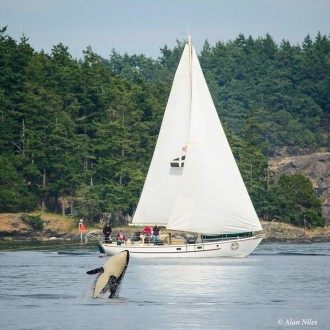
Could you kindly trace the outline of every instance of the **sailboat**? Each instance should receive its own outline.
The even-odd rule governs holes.
[[[126,243],[124,249],[129,250],[131,256],[144,258],[153,257],[244,257],[248,255],[256,248],[263,238],[262,228],[237,166],[216,110],[201,68],[195,49],[189,36],[186,42],[174,79],[154,152],[138,205],[131,224],[138,226],[151,225],[164,226],[172,235],[178,232],[195,234],[195,240],[177,243],[169,237],[162,245],[145,244],[144,241],[138,242]],[[100,251],[108,255],[113,255],[122,250],[123,246],[114,244],[100,243]]]

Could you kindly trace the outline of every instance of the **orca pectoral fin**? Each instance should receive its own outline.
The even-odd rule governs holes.
[[[102,273],[104,272],[104,268],[102,267],[98,268],[85,272],[90,275],[94,275],[97,274]]]

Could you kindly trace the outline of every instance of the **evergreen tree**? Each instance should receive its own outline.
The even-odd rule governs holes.
[[[23,211],[25,212],[34,210],[37,205],[38,200],[34,194],[30,192],[22,174],[16,171],[15,167],[14,167],[11,162],[13,160],[0,156],[0,212],[19,212]]]
[[[299,174],[290,175],[282,174],[275,185],[271,189],[269,196],[270,200],[270,205],[272,205],[272,217],[299,226],[324,226],[325,222],[322,216],[322,206],[320,201],[316,196],[311,181],[303,175]]]

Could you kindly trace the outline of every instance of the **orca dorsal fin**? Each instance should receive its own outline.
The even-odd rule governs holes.
[[[100,273],[103,273],[104,272],[104,268],[102,267],[98,268],[85,272],[88,273],[86,274],[92,275]]]

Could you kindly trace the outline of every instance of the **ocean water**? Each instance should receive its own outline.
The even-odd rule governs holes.
[[[330,329],[330,242],[320,244],[261,244],[253,254],[243,259],[154,259],[144,260],[131,258],[118,299],[90,299],[89,295],[95,276],[86,275],[86,271],[103,265],[106,259],[100,258],[96,246],[88,247],[56,248],[30,251],[0,252],[0,329],[44,330],[61,329],[127,329],[131,330],[162,329],[294,329]]]

